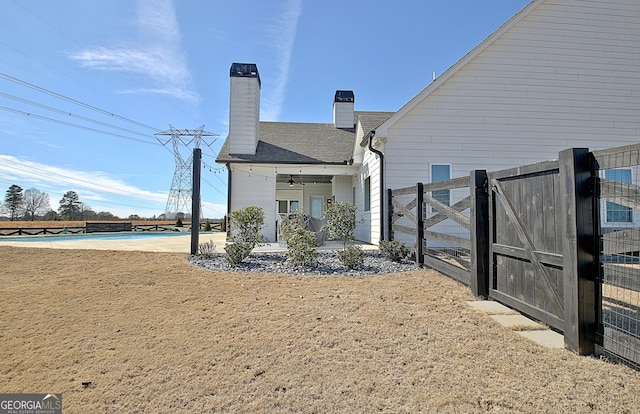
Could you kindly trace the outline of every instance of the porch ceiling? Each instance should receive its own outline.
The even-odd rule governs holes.
[[[276,178],[276,183],[288,183],[292,178],[295,184],[305,184],[316,183],[323,184],[331,183],[334,175],[315,175],[295,174],[291,175],[287,174],[278,174]]]

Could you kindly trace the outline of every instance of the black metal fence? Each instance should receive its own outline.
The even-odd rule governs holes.
[[[630,146],[593,152],[598,173],[599,185],[598,199],[601,213],[602,233],[601,261],[602,265],[602,316],[601,327],[598,333],[598,351],[611,358],[621,359],[640,369],[640,226],[640,186],[640,147]]]

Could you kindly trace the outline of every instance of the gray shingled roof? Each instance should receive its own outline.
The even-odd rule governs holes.
[[[356,135],[354,129],[336,129],[333,124],[317,123],[259,122],[259,142],[255,155],[229,154],[229,138],[228,136],[217,157],[216,162],[220,163],[233,162],[283,164],[347,164],[353,157],[353,153]],[[356,115],[366,128],[374,129],[391,116],[393,113],[379,112],[375,113],[357,111]]]
[[[396,113],[393,112],[357,112],[358,120],[362,126],[363,131],[365,135],[363,138],[366,138],[368,133],[373,130],[374,130],[388,119]],[[367,143],[363,140],[359,145],[364,147]]]

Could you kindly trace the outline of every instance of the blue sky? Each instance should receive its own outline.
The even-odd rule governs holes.
[[[441,74],[526,5],[530,0],[398,0],[394,1],[330,0],[233,1],[201,0],[0,0],[0,188],[3,194],[14,183],[26,189],[34,187],[49,194],[53,210],[66,191],[72,190],[96,212],[109,211],[123,218],[133,214],[150,217],[164,212],[175,167],[173,149],[160,145],[153,134],[170,128],[194,129],[204,125],[206,130],[220,136],[203,147],[202,202],[205,217],[218,218],[226,213],[226,173],[213,161],[228,132],[229,69],[232,62],[257,63],[261,78],[261,120],[331,123],[332,98],[337,89],[355,90],[356,110],[396,111],[431,82],[433,72]],[[184,158],[191,152],[183,147]]]

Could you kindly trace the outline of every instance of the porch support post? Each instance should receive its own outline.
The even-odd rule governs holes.
[[[193,167],[192,180],[192,206],[191,229],[191,245],[190,251],[191,255],[195,255],[198,253],[199,241],[200,219],[201,185],[201,148],[193,148],[193,162],[192,169]]]
[[[486,170],[473,170],[470,175],[471,215],[471,226],[470,230],[471,248],[471,270],[470,287],[473,295],[477,297],[488,298],[489,294],[489,279],[490,275],[489,260],[490,249],[489,248],[491,241],[489,235],[489,204],[488,181]]]
[[[599,316],[599,255],[598,230],[599,222],[597,202],[592,191],[595,173],[592,155],[586,148],[563,150],[559,155],[560,179],[560,195],[559,199],[563,200],[562,211],[564,235],[563,239],[564,335],[565,348],[583,355],[592,354],[594,350]]]
[[[388,230],[387,239],[391,241],[394,240],[393,227],[393,195],[391,189],[387,189],[387,222]]]

